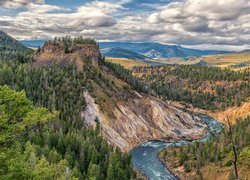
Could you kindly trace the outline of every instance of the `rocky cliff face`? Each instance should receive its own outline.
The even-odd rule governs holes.
[[[199,138],[207,131],[206,126],[200,119],[199,117],[195,116],[174,107],[156,98],[138,94],[136,98],[132,98],[125,102],[119,102],[113,110],[113,117],[108,117],[101,112],[99,106],[95,104],[93,98],[86,92],[84,93],[87,103],[87,109],[82,114],[86,122],[90,126],[94,126],[96,117],[100,122],[102,135],[103,134],[110,143],[121,148],[122,151],[128,151],[134,147],[148,140],[176,141],[182,139],[190,140]]]
[[[99,47],[91,44],[77,45],[79,44],[71,45],[68,47],[66,52],[65,49],[66,48],[64,44],[59,42],[47,42],[42,48],[37,50],[35,54],[35,61],[37,66],[48,65],[55,63],[61,65],[59,66],[63,66],[71,63],[75,63],[77,66],[79,70],[81,70],[83,65],[83,59],[89,60],[91,62],[95,62],[96,64],[99,60],[101,56],[101,54],[99,50]]]

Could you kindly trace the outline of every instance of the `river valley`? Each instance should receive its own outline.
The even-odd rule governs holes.
[[[181,146],[198,141],[205,141],[209,140],[213,132],[214,133],[218,133],[222,130],[224,126],[220,123],[214,119],[208,116],[204,115],[199,115],[202,119],[208,126],[209,131],[205,134],[204,135],[201,139],[193,141],[184,141],[184,140],[172,143],[172,142],[153,141],[149,141],[144,143],[139,146],[134,148],[131,152],[132,156],[132,160],[133,166],[135,170],[138,170],[143,174],[150,180],[169,180],[178,179],[177,177],[172,174],[158,158],[158,156],[159,152],[165,148],[173,146]]]

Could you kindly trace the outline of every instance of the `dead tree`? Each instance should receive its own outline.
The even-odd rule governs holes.
[[[234,159],[233,161],[235,176],[236,180],[239,180],[238,173],[237,164],[237,160],[238,160],[236,147],[233,137],[233,132],[231,124],[228,117],[227,116],[227,120],[229,128],[229,134],[231,141],[234,155]]]

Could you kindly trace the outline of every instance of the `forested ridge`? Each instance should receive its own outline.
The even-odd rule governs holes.
[[[5,33],[2,31],[0,31],[0,59],[3,60],[8,60],[8,61],[12,60],[14,61],[18,59],[18,61],[22,63],[27,62],[30,60],[32,60],[32,50],[26,47],[16,40],[9,36]]]
[[[0,148],[1,152],[0,175],[2,179],[40,179],[38,178],[50,179],[131,179],[133,173],[130,155],[123,153],[117,148],[111,147],[102,137],[100,132],[101,130],[97,120],[97,126],[95,130],[91,128],[87,128],[80,114],[86,108],[86,104],[83,93],[86,88],[91,92],[96,83],[99,86],[107,86],[111,89],[114,88],[111,81],[107,79],[90,63],[85,62],[86,64],[84,71],[78,71],[74,65],[70,65],[63,67],[58,67],[56,64],[49,67],[35,67],[33,63],[29,63],[21,62],[13,57],[13,61],[0,60],[0,85],[7,87],[17,91],[25,91],[28,99],[34,102],[34,107],[43,107],[48,109],[47,112],[58,112],[56,117],[51,121],[42,126],[36,126],[26,131],[18,133],[13,143],[4,143],[4,146]],[[23,108],[22,104],[19,104],[17,108]],[[1,101],[1,106],[7,102]],[[6,113],[0,109],[2,113]]]
[[[181,101],[192,104],[193,106],[209,110],[222,110],[228,107],[235,106],[239,106],[243,102],[247,100],[250,96],[250,72],[246,70],[242,72],[237,72],[227,69],[223,69],[212,67],[206,67],[187,65],[166,65],[168,66],[146,67],[134,67],[132,72],[139,77],[152,88],[156,94],[160,95],[169,100]]]
[[[169,162],[171,168],[176,168],[182,166],[184,167],[185,177],[191,179],[196,176],[200,179],[205,178],[204,174],[206,171],[210,171],[210,177],[217,173],[217,177],[225,178],[224,176],[229,174],[228,179],[234,179],[235,177],[234,172],[232,167],[234,158],[232,146],[233,146],[232,141],[233,141],[236,148],[238,158],[237,162],[239,174],[240,179],[248,179],[250,176],[249,172],[250,168],[250,117],[244,119],[239,119],[234,126],[233,124],[232,130],[233,138],[231,137],[231,133],[228,127],[225,128],[222,133],[213,135],[212,139],[205,143],[201,142],[197,142],[191,145],[184,146],[184,147],[168,149],[161,152],[161,156],[164,161]],[[212,169],[208,169],[212,167]]]

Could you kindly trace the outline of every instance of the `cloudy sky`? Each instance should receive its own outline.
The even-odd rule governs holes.
[[[203,49],[239,50],[246,49],[250,49],[250,0],[104,0],[100,1],[90,0],[0,0],[0,29],[8,33],[18,39],[47,39],[56,36],[62,36],[67,35],[76,36],[81,35],[89,37],[93,37],[101,41],[159,42],[169,44],[179,44],[188,47]]]

